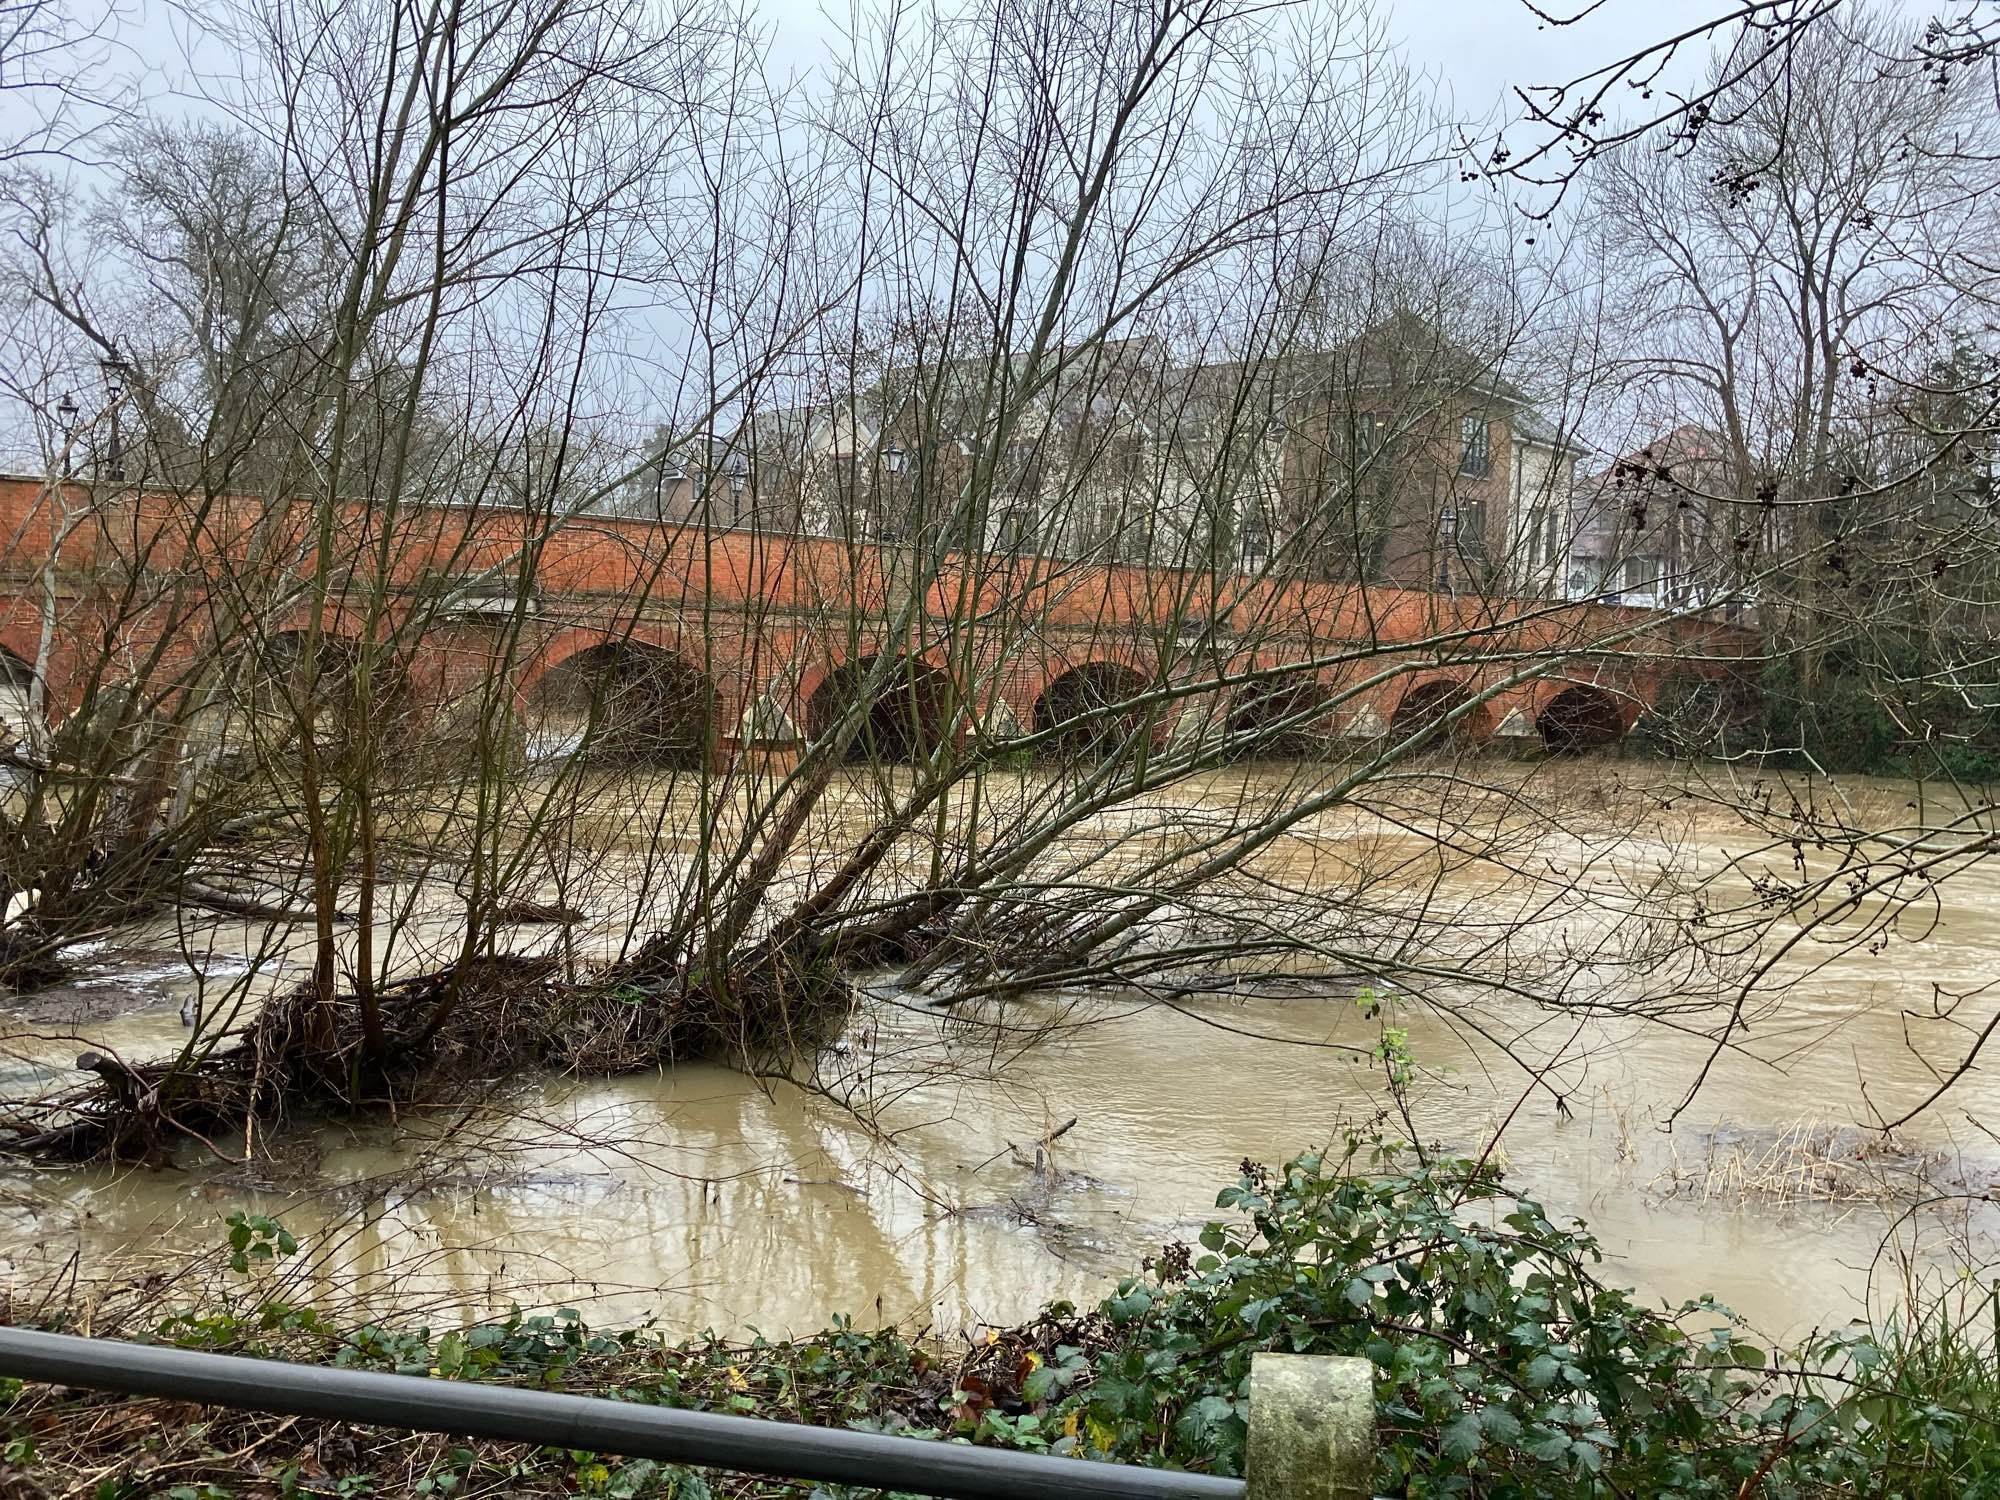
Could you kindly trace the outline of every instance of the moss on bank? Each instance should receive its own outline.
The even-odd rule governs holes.
[[[1993,1366],[1992,1288],[1970,1279],[1911,1322],[1845,1330],[1781,1355],[1746,1337],[1726,1311],[1704,1299],[1653,1311],[1596,1278],[1597,1246],[1580,1225],[1560,1226],[1488,1170],[1465,1161],[1404,1167],[1380,1147],[1353,1142],[1338,1157],[1305,1156],[1274,1172],[1247,1163],[1198,1245],[1171,1245],[1091,1310],[1056,1303],[1031,1323],[948,1345],[836,1323],[810,1340],[673,1342],[646,1330],[594,1333],[571,1311],[455,1330],[333,1325],[313,1310],[240,1295],[120,1333],[263,1356],[601,1394],[624,1399],[1235,1474],[1242,1467],[1248,1361],[1257,1349],[1365,1355],[1377,1368],[1380,1494],[1497,1496],[2000,1495],[2000,1378]],[[211,1411],[180,1404],[10,1387],[5,1417],[9,1494],[94,1495],[694,1495],[782,1491],[786,1486],[594,1455]],[[241,1266],[285,1253],[278,1226],[238,1216],[230,1231]]]

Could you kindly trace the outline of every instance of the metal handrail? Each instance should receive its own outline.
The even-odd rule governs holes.
[[[237,1409],[534,1444],[781,1477],[895,1490],[962,1500],[1020,1500],[1024,1497],[1081,1497],[1096,1500],[1244,1500],[1244,1480],[886,1435],[484,1384],[308,1365],[18,1329],[0,1329],[0,1375],[139,1396],[154,1396]]]

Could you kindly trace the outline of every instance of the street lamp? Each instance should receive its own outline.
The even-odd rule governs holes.
[[[126,478],[122,457],[120,415],[126,382],[130,373],[130,366],[124,359],[113,356],[98,361],[105,378],[110,398],[110,433],[108,455],[108,477],[115,482],[121,482]]]
[[[1253,515],[1246,518],[1243,526],[1240,546],[1241,564],[1245,571],[1254,571],[1263,565],[1268,551],[1265,531],[1260,517]]]
[[[62,436],[63,475],[66,479],[73,474],[73,448],[76,425],[79,409],[71,392],[65,391],[59,399],[55,409],[57,414]]]
[[[742,520],[742,497],[747,484],[748,462],[741,453],[731,453],[726,460],[726,478],[731,497],[731,524],[740,527]]]
[[[1452,582],[1450,559],[1455,546],[1458,522],[1458,514],[1455,508],[1447,506],[1441,510],[1439,519],[1441,544],[1439,560],[1438,589],[1450,590]]]
[[[877,526],[878,538],[882,540],[900,540],[903,533],[896,491],[895,478],[907,472],[907,456],[901,446],[891,445],[882,448],[880,461],[887,478],[882,487],[883,492],[879,504],[881,515]]]

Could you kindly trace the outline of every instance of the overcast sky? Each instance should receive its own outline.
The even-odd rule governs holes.
[[[1519,0],[1376,0],[1392,34],[1415,65],[1434,78],[1462,117],[1482,119],[1498,104],[1513,113],[1510,86],[1560,82],[1658,39],[1671,26],[1684,26],[1735,10],[1734,0],[1604,0],[1599,9],[1572,26],[1547,27]],[[847,0],[761,0],[755,9],[771,23],[775,70],[782,74],[809,68],[838,28],[827,14],[847,15]],[[163,0],[141,0],[133,60],[170,75],[179,71],[177,55],[188,39],[186,25]],[[1587,8],[1589,0],[1540,0],[1542,8],[1566,14]],[[1903,0],[1914,10],[1937,0]]]
[[[1571,26],[1547,27],[1519,0],[1398,0],[1385,8],[1389,26],[1416,65],[1436,75],[1454,95],[1460,113],[1481,118],[1513,87],[1558,83],[1659,40],[1668,23],[1708,18],[1727,7],[1714,4],[1689,4],[1684,0],[1608,0],[1601,10]],[[1576,0],[1557,0],[1541,7],[1553,13],[1572,13],[1585,7]],[[1510,112],[1516,102],[1508,95],[1506,102]]]
[[[1563,82],[1658,41],[1666,31],[1733,12],[1735,0],[1604,0],[1599,8],[1573,25],[1548,27],[1520,0],[1375,0],[1389,30],[1415,66],[1434,78],[1463,118],[1483,119],[1498,105],[1511,115],[1517,107],[1509,91],[1512,87]],[[758,9],[773,22],[774,61],[780,72],[807,67],[838,28],[828,20],[829,0],[764,0]],[[1569,16],[1589,8],[1589,0],[1539,0],[1541,10]],[[844,0],[831,0],[832,14],[846,15]]]

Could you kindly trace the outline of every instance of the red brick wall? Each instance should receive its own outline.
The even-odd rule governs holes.
[[[385,512],[357,502],[324,514],[304,503],[272,508],[255,497],[125,493],[94,514],[80,485],[57,495],[39,481],[0,477],[0,646],[31,663],[40,644],[45,569],[64,502],[83,520],[69,531],[56,572],[59,626],[50,644],[50,696],[60,711],[89,683],[143,670],[165,683],[215,642],[242,642],[230,612],[254,609],[314,574],[322,522],[332,531],[325,631],[397,640],[411,684],[423,695],[458,696],[509,660],[521,692],[569,653],[623,638],[677,652],[714,679],[725,736],[754,697],[777,683],[796,719],[813,689],[838,663],[883,651],[918,650],[944,666],[963,661],[968,634],[944,623],[976,619],[968,646],[975,667],[998,674],[1017,717],[1030,724],[1036,697],[1061,672],[1090,661],[1117,661],[1148,677],[1202,621],[1219,620],[1226,643],[1198,669],[1215,673],[1354,651],[1358,661],[1318,673],[1330,687],[1384,671],[1387,652],[1446,633],[1457,638],[1434,674],[1478,685],[1521,666],[1482,660],[1490,651],[1570,653],[1613,632],[1639,627],[1619,652],[1666,657],[1699,640],[1705,652],[1751,652],[1748,633],[1696,621],[1664,626],[1636,611],[1347,583],[1273,582],[1131,565],[1078,566],[1050,558],[959,557],[926,586],[915,640],[888,640],[886,623],[909,561],[892,552],[827,539],[700,531],[638,520],[586,516],[552,529],[514,509],[403,508],[389,526]],[[534,624],[509,648],[504,615],[431,617],[439,586],[489,571],[499,593],[518,585],[524,558],[533,560]],[[1564,675],[1607,678],[1625,695],[1648,697],[1660,667],[1582,656]],[[1536,706],[1564,684],[1527,684],[1492,708],[1495,723],[1515,704]],[[1508,443],[1496,439],[1487,484],[1505,496]],[[305,620],[304,604],[259,617],[267,631]],[[1373,691],[1387,718],[1410,677]]]

